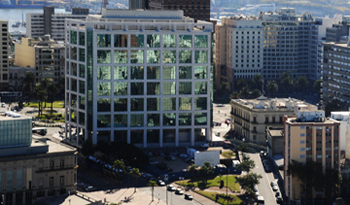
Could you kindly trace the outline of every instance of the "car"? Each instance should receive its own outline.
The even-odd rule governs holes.
[[[174,186],[172,185],[168,185],[167,188],[168,191],[175,191],[176,190]]]
[[[208,148],[209,146],[209,144],[208,143],[204,143],[204,144],[199,145],[204,148]]]
[[[263,163],[265,166],[268,165],[268,160],[264,159],[263,162]]]
[[[273,187],[272,185],[272,190],[274,191],[278,191],[278,187],[274,185]]]
[[[170,155],[171,160],[174,161],[176,160],[176,157],[174,155]]]
[[[270,172],[271,170],[268,164],[267,166],[266,164],[265,169],[266,172]]]
[[[283,204],[283,201],[281,196],[277,197],[276,198],[276,203],[279,204]]]
[[[226,119],[225,122],[226,124],[230,124],[231,123],[231,119]]]
[[[277,186],[277,182],[275,181],[273,181],[270,183],[271,187],[273,186]],[[277,193],[276,192],[276,194],[277,194]]]
[[[192,195],[188,194],[186,194],[185,193],[184,198],[188,200],[193,200],[193,199]]]
[[[276,198],[281,195],[280,194],[279,192],[278,192],[276,192],[275,196]]]
[[[86,185],[88,186],[85,186],[85,191],[92,191],[96,190],[96,187],[90,186]]]
[[[2,102],[1,107],[5,107],[6,105],[7,104],[3,103]]]
[[[263,157],[265,156],[265,152],[264,151],[260,151],[260,157],[264,158]]]
[[[160,186],[165,186],[165,182],[161,180],[158,180],[157,184]]]
[[[175,194],[182,195],[184,194],[182,190],[178,188],[178,189],[175,190]]]

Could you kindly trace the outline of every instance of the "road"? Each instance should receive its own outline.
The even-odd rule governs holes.
[[[168,202],[167,204],[170,205],[180,205],[178,204],[184,205],[188,205],[201,204],[200,202],[199,204],[196,200],[192,200],[192,201],[184,199],[184,195],[178,195],[174,193],[176,192],[167,191],[165,186],[161,187],[154,187],[154,199],[156,203],[160,198],[161,201]],[[150,187],[142,187],[144,188],[139,188],[143,191],[151,195],[152,195],[152,188]],[[166,196],[167,197],[167,201],[166,198]]]
[[[265,171],[260,157],[259,154],[255,153],[253,154],[249,153],[250,159],[254,160],[256,165],[252,172],[259,174],[264,178],[260,179],[260,183],[258,186],[259,194],[264,197],[265,201],[265,204],[272,205],[277,205],[275,197],[275,193],[272,189],[270,185],[271,181],[272,181],[278,180],[274,178],[274,176],[273,172],[266,173]]]

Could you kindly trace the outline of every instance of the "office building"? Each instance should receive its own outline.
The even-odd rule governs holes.
[[[54,7],[44,7],[44,13],[26,13],[26,33],[27,37],[36,38],[49,34],[55,41],[65,41],[65,27],[64,22],[66,18],[75,19],[85,19],[89,13],[89,9],[79,8],[72,8],[72,14],[54,14]]]
[[[64,70],[65,48],[63,42],[58,42],[51,39],[49,35],[47,35],[35,39],[31,38],[22,38],[22,43],[15,43],[15,66],[30,67],[35,68],[35,73],[36,83],[39,83],[42,79],[46,78],[53,82],[57,82],[60,76],[64,76]]]
[[[262,26],[262,21],[257,19],[257,17],[248,17],[234,16],[236,17],[222,18],[222,22],[220,25],[216,25],[215,38],[215,57],[216,55],[215,64],[215,87],[219,87],[224,82],[228,82],[231,88],[233,90],[235,79],[251,79],[257,74],[262,74],[263,64],[263,46],[264,30]]]
[[[232,117],[232,121],[234,124],[234,132],[239,136],[253,142],[263,144],[265,145],[266,141],[266,129],[268,126],[279,127],[283,126],[283,115],[290,115],[294,113],[294,106],[299,104],[310,105],[299,100],[290,98],[278,98],[272,99],[262,96],[258,98],[249,100],[237,99],[231,100]]]
[[[31,119],[12,112],[6,112],[6,115],[0,115],[0,190],[4,204],[16,204],[23,205],[32,204],[41,199],[52,196],[67,195],[68,191],[72,192],[76,190],[77,170],[77,150],[64,144],[57,143],[35,135],[32,136],[32,121]]]
[[[305,163],[311,160],[322,165],[324,173],[328,169],[339,169],[340,165],[340,148],[339,150],[340,143],[339,139],[340,127],[340,123],[333,120],[325,118],[325,112],[314,107],[305,105],[299,105],[295,107],[295,116],[285,116],[285,121],[284,134],[285,138],[284,159],[284,169],[288,171],[288,166],[293,160],[298,162]],[[284,188],[286,196],[293,201],[297,201],[304,197],[306,193],[304,189],[306,185],[301,184],[302,182],[295,176],[288,176],[286,171],[284,173]],[[316,190],[312,192],[313,198],[323,198],[324,197],[322,190]],[[307,193],[312,190],[306,189]]]
[[[79,143],[91,136],[94,144],[101,140],[109,142],[123,141],[143,147],[185,146],[199,144],[211,139],[211,132],[212,76],[210,66],[211,46],[211,34],[213,27],[211,23],[202,21],[195,23],[193,19],[183,16],[183,11],[116,10],[110,9],[102,9],[102,15],[89,15],[86,20],[66,20],[67,25],[66,30],[68,34],[66,41],[67,54],[66,63],[66,126],[67,130],[66,137]]]
[[[8,45],[9,47],[8,27],[8,21],[4,21],[0,20],[0,28],[1,28],[0,32],[1,36],[0,41],[0,91],[7,91],[9,86],[9,62],[8,58],[9,50]]]
[[[133,10],[138,9],[148,9],[148,5],[146,5],[148,2],[148,0],[129,0],[129,9]]]
[[[339,138],[340,146],[339,148],[341,152],[341,158],[345,158],[350,159],[350,126],[349,122],[350,118],[350,112],[348,111],[339,111],[335,112],[331,112],[331,114],[330,118],[340,123],[340,127]]]
[[[337,22],[336,22],[326,29],[326,42],[339,42],[341,37],[345,36],[349,36],[349,32],[350,24],[346,24],[348,23],[344,21],[339,21]]]
[[[204,21],[210,21],[210,0],[199,0],[195,1],[181,0],[177,1],[173,0],[146,0],[144,1],[148,1],[149,9],[160,10],[183,10],[184,14],[184,16],[187,16],[194,19],[195,21],[199,20]]]

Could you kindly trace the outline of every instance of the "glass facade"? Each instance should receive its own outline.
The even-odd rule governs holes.
[[[13,119],[9,118],[8,120],[0,120],[0,148],[12,147],[19,146],[28,146],[31,144],[32,140],[32,120],[30,119],[17,119],[13,118]],[[20,128],[22,129],[17,129]]]
[[[111,47],[111,35],[109,34],[97,34],[97,47]]]
[[[118,50],[114,51],[114,63],[117,64],[126,64],[128,61],[128,54],[126,50]]]

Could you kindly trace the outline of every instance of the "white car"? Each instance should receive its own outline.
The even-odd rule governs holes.
[[[184,194],[182,190],[178,188],[178,189],[175,190],[175,194],[182,195]]]
[[[5,107],[7,105],[5,103],[1,103],[1,107]]]
[[[161,180],[158,180],[158,185],[161,186],[165,186],[165,182]]]
[[[275,181],[273,181],[270,183],[271,187],[276,186],[277,186],[277,182]]]
[[[273,192],[274,191],[278,191],[278,187],[275,185],[273,186],[272,187]]]
[[[167,188],[168,191],[175,191],[176,190],[174,186],[172,185],[168,185]]]

